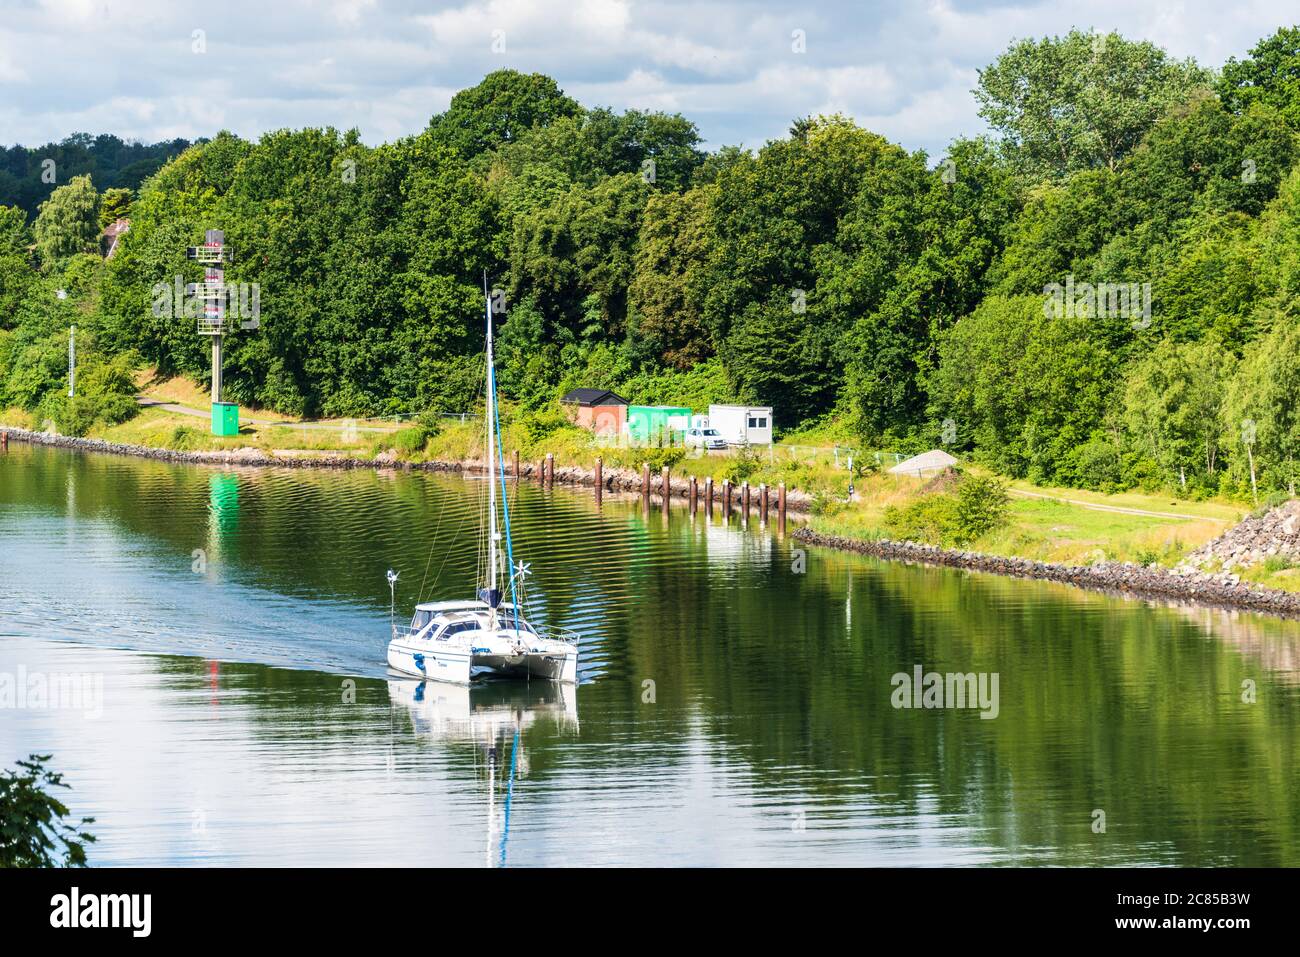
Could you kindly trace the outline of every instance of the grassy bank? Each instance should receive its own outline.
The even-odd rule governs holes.
[[[1011,483],[1003,524],[961,545],[965,548],[993,555],[1086,566],[1103,561],[1121,561],[1172,566],[1197,547],[1214,538],[1245,515],[1245,508],[1222,502],[1192,502],[1136,493],[1117,495],[1037,488],[1026,483]],[[926,482],[912,477],[877,474],[860,479],[854,503],[838,503],[813,516],[812,528],[823,534],[870,540],[891,538],[888,508],[901,509],[939,491],[929,489]]]

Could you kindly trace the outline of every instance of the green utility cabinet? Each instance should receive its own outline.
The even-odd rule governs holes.
[[[237,436],[239,432],[239,408],[237,404],[221,402],[212,404],[212,434],[218,436]]]

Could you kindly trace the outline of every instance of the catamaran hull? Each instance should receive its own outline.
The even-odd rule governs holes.
[[[473,656],[467,652],[463,653],[450,649],[434,649],[402,645],[394,641],[388,646],[388,664],[395,671],[416,677],[459,684],[469,684]]]
[[[528,653],[517,655],[503,655],[481,654],[474,656],[473,663],[477,666],[487,667],[500,674],[512,677],[534,677],[546,680],[570,683],[576,683],[577,652],[565,654]]]
[[[461,654],[448,650],[406,646],[393,642],[388,648],[388,664],[394,671],[414,677],[458,684],[469,684],[472,667],[487,668],[504,676],[522,678],[534,678],[569,683],[577,683],[577,650],[566,654],[528,653],[520,654],[493,654],[489,653]]]

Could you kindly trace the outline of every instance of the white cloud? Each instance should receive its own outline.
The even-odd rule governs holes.
[[[933,0],[913,5],[873,2],[818,3],[801,9],[773,0],[463,0],[432,4],[418,0],[234,0],[212,5],[178,4],[171,0],[0,0],[0,133],[10,142],[38,144],[78,131],[107,132],[144,139],[208,136],[224,126],[250,137],[281,126],[357,127],[369,143],[417,132],[461,90],[499,67],[548,73],[568,92],[589,105],[680,111],[697,122],[710,145],[742,142],[751,147],[786,131],[794,117],[839,110],[910,148],[924,148],[937,157],[954,136],[983,132],[971,93],[978,68],[992,61],[1013,39],[1095,27],[1149,40],[1214,67],[1298,18],[1293,2],[1241,0],[1227,17],[1221,2],[1100,0],[1085,6],[1063,0]],[[191,33],[205,30],[207,53],[191,53]],[[807,36],[806,53],[791,50],[791,33],[798,28]],[[492,53],[493,30],[505,31],[506,52]]]

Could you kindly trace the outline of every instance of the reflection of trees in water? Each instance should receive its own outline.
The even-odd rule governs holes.
[[[1270,693],[1274,705],[1252,709],[1240,702],[1241,659],[1164,610],[990,576],[879,563],[871,572],[860,564],[819,552],[812,558],[800,615],[784,635],[757,626],[731,659],[700,660],[701,699],[719,704],[711,726],[739,747],[771,788],[797,786],[822,795],[882,801],[891,813],[922,810],[970,816],[990,832],[980,839],[1010,848],[1060,847],[1051,858],[1078,863],[1123,857],[1138,842],[1150,845],[1143,855],[1193,862],[1297,863],[1295,826],[1300,780],[1293,759],[1298,725],[1289,690],[1260,675],[1261,698]],[[889,676],[918,664],[935,671],[998,672],[1001,676],[1001,716],[983,721],[975,711],[892,709]],[[761,620],[779,614],[784,589],[773,587],[771,599],[756,598],[742,614]],[[1091,809],[1106,810],[1110,838],[1089,831]],[[846,624],[845,591],[854,610],[852,628]]]

